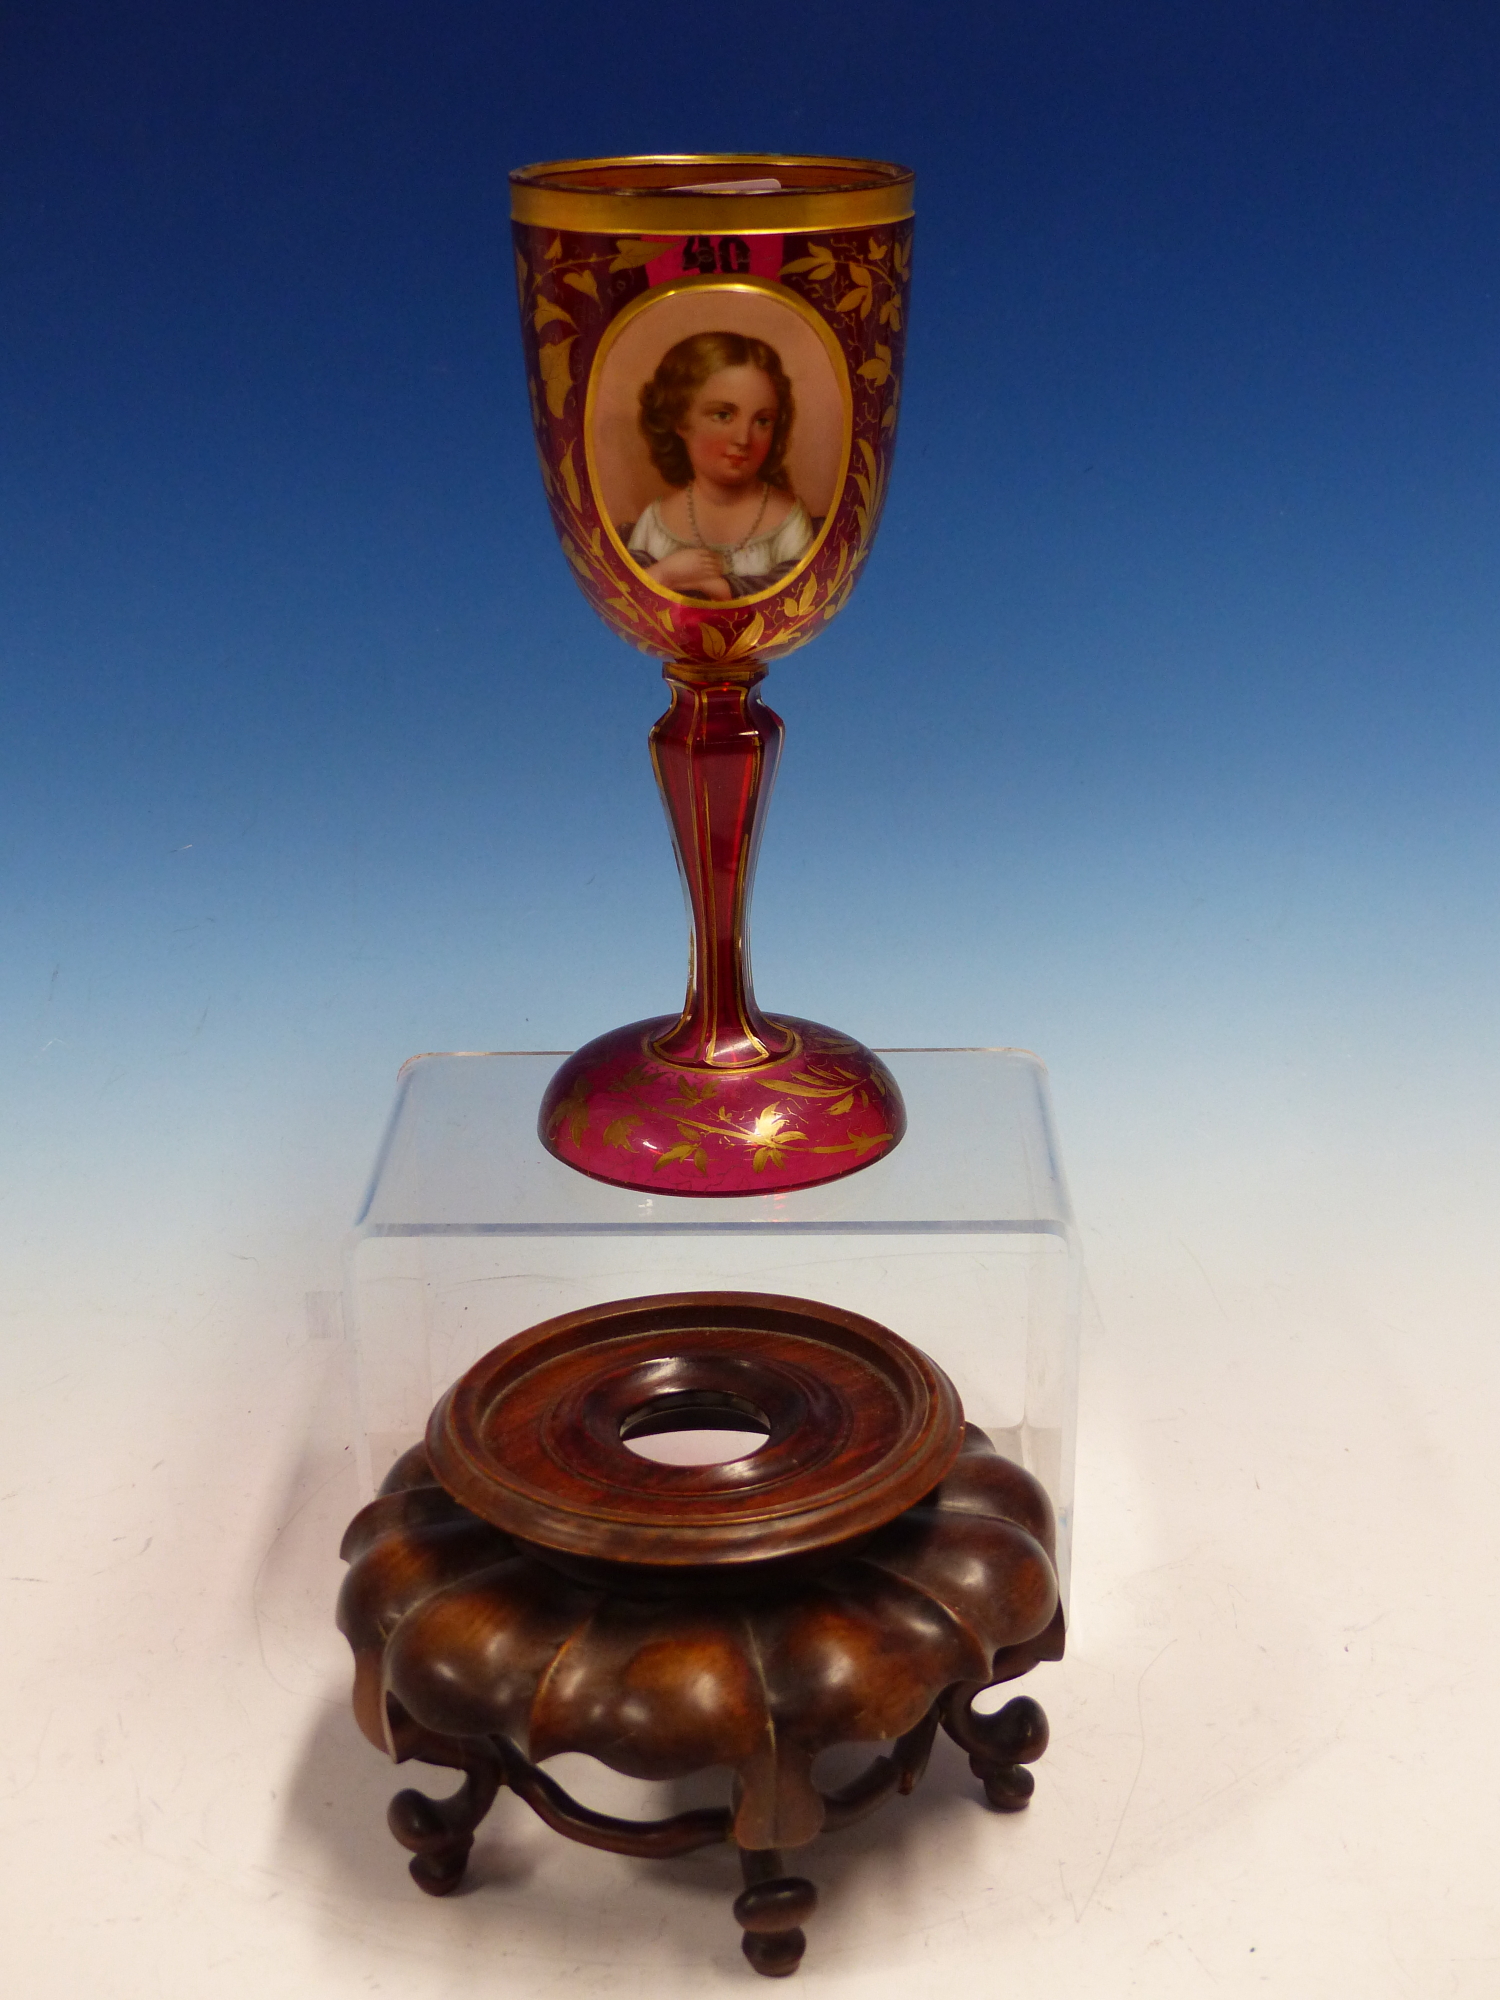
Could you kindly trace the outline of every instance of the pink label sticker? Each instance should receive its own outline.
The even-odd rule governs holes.
[[[741,236],[732,234],[694,235],[662,241],[659,253],[645,266],[650,286],[697,275],[726,277],[749,276],[772,279],[779,277],[783,258],[783,238],[781,234]]]

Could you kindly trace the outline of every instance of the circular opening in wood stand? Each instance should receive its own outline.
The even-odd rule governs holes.
[[[619,1438],[636,1455],[657,1463],[696,1464],[728,1462],[759,1450],[770,1435],[770,1419],[746,1398],[723,1391],[681,1390],[655,1396],[620,1420]]]

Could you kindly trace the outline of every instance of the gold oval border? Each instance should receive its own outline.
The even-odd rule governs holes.
[[[523,225],[588,233],[645,235],[802,233],[836,229],[880,227],[912,216],[914,172],[893,163],[837,156],[704,154],[627,156],[547,162],[516,169],[511,175],[511,219]],[[647,191],[547,186],[546,176],[633,166],[696,168],[806,166],[845,168],[865,184],[774,191],[755,195],[708,195],[678,191]]]
[[[591,365],[582,417],[585,463],[592,499],[612,546],[624,561],[632,578],[643,583],[662,600],[713,613],[725,613],[762,602],[788,590],[816,559],[829,534],[845,494],[853,445],[853,398],[848,365],[838,338],[823,316],[802,297],[776,281],[748,278],[726,279],[701,277],[669,281],[653,288],[621,310],[604,330]],[[678,294],[707,292],[760,294],[777,299],[815,327],[832,359],[843,406],[842,449],[833,502],[811,546],[790,572],[763,591],[722,602],[687,595],[657,584],[631,557],[608,514],[596,471],[593,422],[601,368],[620,331],[646,310]]]

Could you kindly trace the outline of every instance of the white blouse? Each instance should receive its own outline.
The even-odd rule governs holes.
[[[798,562],[814,541],[813,523],[799,499],[777,527],[723,557],[725,575],[757,577]],[[681,549],[699,546],[676,536],[663,524],[657,501],[649,504],[629,532],[628,551],[646,567]]]

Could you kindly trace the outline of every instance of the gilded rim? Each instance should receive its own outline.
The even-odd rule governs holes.
[[[526,225],[572,231],[675,236],[697,233],[770,234],[881,226],[902,221],[913,214],[914,172],[893,163],[854,158],[763,154],[688,154],[627,156],[547,162],[519,168],[511,173],[512,220]],[[751,195],[708,195],[671,184],[677,172],[701,181],[726,168],[739,170],[722,176],[731,179],[804,177],[804,184]]]
[[[655,595],[667,601],[703,610],[706,601],[661,586],[631,557],[606,508],[595,461],[594,426],[598,388],[603,366],[621,331],[647,311],[670,297],[702,292],[756,294],[777,300],[816,330],[830,360],[840,396],[842,415],[841,453],[832,500],[817,535],[794,569],[764,590],[732,600],[732,608],[757,604],[786,591],[818,557],[832,528],[845,490],[853,446],[853,397],[847,360],[832,328],[818,311],[791,289],[771,280],[687,278],[656,286],[620,311],[604,330],[594,356],[586,390],[583,423],[584,457],[590,489],[609,542],[628,567],[632,579],[645,584]]]

